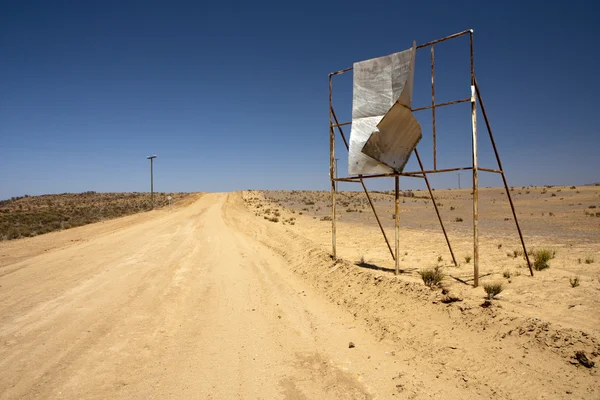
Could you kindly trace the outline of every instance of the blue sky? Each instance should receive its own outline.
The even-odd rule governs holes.
[[[149,164],[145,157],[156,152],[155,189],[159,191],[229,191],[243,189],[328,189],[328,73],[351,66],[354,61],[385,55],[456,32],[471,28],[475,29],[475,68],[510,185],[579,184],[600,181],[599,137],[595,101],[600,85],[596,71],[600,70],[598,8],[593,2],[548,3],[447,1],[419,2],[305,2],[57,1],[3,1],[0,16],[0,199],[18,195],[87,191],[149,191]],[[470,120],[468,103],[438,111],[439,167],[467,166],[470,162]],[[436,46],[436,87],[439,101],[469,97],[467,37]],[[418,52],[413,107],[430,103],[429,53]],[[334,80],[334,103],[341,120],[349,119],[351,103],[351,73]],[[419,147],[426,164],[431,164],[430,113],[419,114],[425,136]],[[496,167],[480,115],[480,166]],[[433,184],[439,188],[456,186],[456,173],[437,175]],[[481,186],[501,184],[497,177],[482,173]],[[375,190],[394,186],[391,179],[368,183]],[[343,144],[339,138],[340,175],[346,173]],[[417,180],[401,179],[402,187],[419,188]],[[469,181],[463,173],[463,186]]]

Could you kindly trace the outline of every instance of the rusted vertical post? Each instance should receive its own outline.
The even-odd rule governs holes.
[[[473,189],[473,229],[474,251],[473,259],[474,261],[474,287],[479,286],[479,254],[478,231],[478,169],[477,146],[476,106],[475,86],[474,63],[473,38],[473,30],[470,31],[470,59],[471,81],[471,107],[472,129],[472,145]]]
[[[422,172],[423,172],[423,176],[427,187],[437,215],[439,221],[447,243],[453,261],[456,267],[458,265],[447,234],[437,205],[435,200],[433,194],[429,181],[426,174],[421,160],[417,149],[415,147],[414,151],[418,162]]]
[[[434,63],[434,46],[432,43],[431,48],[431,88],[432,98],[431,102],[432,120],[433,146],[433,169],[436,170],[437,168],[437,155],[436,132],[436,125],[435,102],[435,97],[434,78],[435,74]]]
[[[398,275],[399,273],[399,214],[400,210],[399,199],[399,176],[395,176],[395,274]]]
[[[510,191],[500,158],[499,153],[496,146],[491,127],[480,92],[477,81],[475,79],[475,86],[477,95],[481,108],[481,109],[488,132],[501,174],[513,216],[516,225],[523,249],[524,253],[530,272],[531,276],[534,275],[531,263],[527,251],[522,232],[520,227]]]
[[[330,172],[329,172],[331,184],[332,204],[331,218],[332,222],[332,257],[335,262],[337,260],[336,245],[336,183],[334,179],[335,153],[335,134],[333,124],[332,111],[332,76],[330,73],[329,78],[329,88],[330,132]]]

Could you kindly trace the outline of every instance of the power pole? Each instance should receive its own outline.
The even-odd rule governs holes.
[[[151,209],[155,208],[154,207],[153,190],[153,159],[157,157],[156,155],[153,155],[146,158],[150,160],[150,167],[151,187]]]
[[[460,190],[461,186],[460,181],[460,177],[461,173],[457,173],[458,177],[458,187]]]

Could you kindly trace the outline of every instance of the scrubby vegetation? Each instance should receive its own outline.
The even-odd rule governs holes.
[[[0,201],[0,240],[8,240],[34,236],[50,232],[79,226],[149,210],[151,206],[149,193],[97,193],[92,191],[76,194],[68,194],[14,197],[9,200]],[[162,207],[168,204],[168,196],[172,197],[172,201],[176,201],[188,195],[183,193],[155,193],[154,200],[156,208]]]
[[[434,268],[426,269],[420,271],[420,275],[425,285],[431,288],[438,286],[441,284],[445,276],[441,270],[439,266]]]
[[[488,301],[489,300],[491,300],[496,296],[502,292],[504,288],[502,283],[487,283],[483,285],[484,289],[487,294]]]
[[[580,284],[580,279],[577,275],[576,277],[570,278],[570,284],[572,288],[578,287]]]
[[[555,257],[556,251],[551,249],[540,248],[542,249],[537,249],[531,252],[534,259],[534,263],[533,268],[538,271],[540,271],[549,268],[548,262]]]

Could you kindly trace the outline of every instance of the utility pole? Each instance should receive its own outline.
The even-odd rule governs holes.
[[[338,162],[339,158],[335,158],[335,178],[337,179],[338,177]],[[336,179],[336,184],[335,182],[336,187],[336,191],[338,191],[338,182]]]
[[[153,192],[153,159],[157,157],[156,155],[153,155],[146,158],[150,160],[150,167],[151,187],[151,209],[155,208],[154,207]]]
[[[460,190],[461,186],[460,181],[460,177],[461,173],[457,173],[458,177],[458,187]]]

